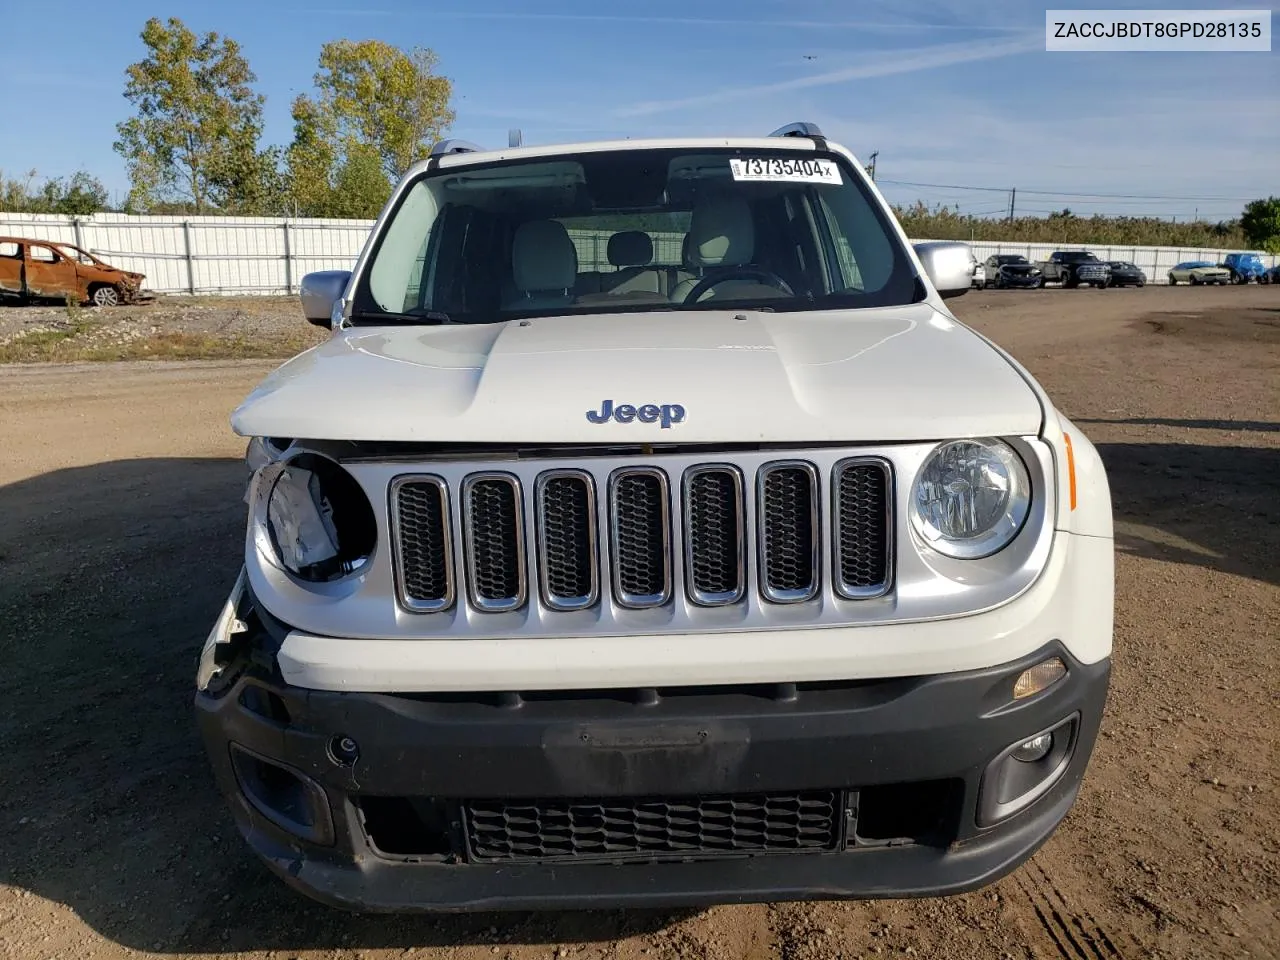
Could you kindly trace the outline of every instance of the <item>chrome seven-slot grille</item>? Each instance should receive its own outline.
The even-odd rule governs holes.
[[[600,480],[583,469],[554,469],[539,473],[529,493],[515,474],[488,470],[467,475],[454,491],[443,477],[425,474],[398,477],[392,486],[393,531],[402,605],[411,611],[428,613],[450,609],[461,595],[480,613],[516,610],[527,604],[533,591],[550,611],[569,611],[595,607],[608,589],[619,606],[635,610],[670,603],[676,589],[676,551],[682,559],[683,587],[691,603],[709,608],[742,602],[752,580],[765,604],[788,604],[812,600],[823,588],[824,556],[835,593],[850,600],[875,598],[890,590],[892,575],[892,473],[886,460],[862,456],[838,461],[830,473],[831,504],[823,504],[818,468],[803,459],[765,462],[749,480],[736,465],[719,463],[697,464],[674,476],[654,466],[623,466]],[[525,531],[525,496],[532,495],[533,531]],[[455,570],[454,537],[461,537],[462,576]],[[534,547],[530,562],[525,539],[531,535]]]

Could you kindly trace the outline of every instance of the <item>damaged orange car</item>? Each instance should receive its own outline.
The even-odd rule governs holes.
[[[142,300],[141,284],[145,275],[121,270],[102,261],[88,252],[67,243],[0,236],[0,297],[15,297],[23,301],[43,299],[64,300],[69,296],[96,306],[109,306]]]

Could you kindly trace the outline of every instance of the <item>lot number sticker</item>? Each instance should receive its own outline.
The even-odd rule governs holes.
[[[737,181],[798,182],[838,184],[842,182],[839,169],[835,161],[819,159],[763,158],[730,158],[730,163],[733,179]]]

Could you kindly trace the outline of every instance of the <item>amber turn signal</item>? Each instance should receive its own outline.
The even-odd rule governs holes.
[[[1041,692],[1060,680],[1066,675],[1066,666],[1060,658],[1054,657],[1028,668],[1020,674],[1014,684],[1013,695],[1015,700],[1025,699]]]

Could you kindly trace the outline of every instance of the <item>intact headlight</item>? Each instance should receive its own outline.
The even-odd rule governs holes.
[[[1021,459],[1013,449],[1000,440],[985,438],[944,443],[935,449],[919,470],[913,485],[910,508],[910,518],[915,532],[931,548],[947,556],[960,559],[976,559],[994,554],[1009,544],[1021,528],[1029,513],[1031,494],[1029,474]]]
[[[299,579],[311,582],[325,582],[338,579],[363,567],[372,554],[376,539],[376,523],[370,503],[358,483],[336,462],[315,454],[303,453],[278,466],[274,477],[265,479],[271,486],[258,517],[260,545],[268,558],[281,568]]]

